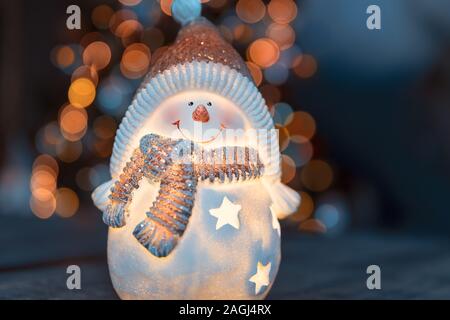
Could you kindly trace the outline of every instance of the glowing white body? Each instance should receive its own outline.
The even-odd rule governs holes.
[[[123,299],[262,299],[267,295],[277,273],[280,260],[280,237],[277,230],[272,227],[272,219],[270,208],[271,200],[261,182],[246,182],[218,186],[207,183],[200,183],[196,196],[196,200],[188,226],[180,242],[167,258],[158,258],[150,254],[136,239],[132,233],[136,224],[143,220],[148,209],[156,195],[158,186],[145,182],[136,193],[130,208],[131,215],[126,226],[119,229],[109,229],[108,242],[108,263],[112,282],[117,293]],[[220,207],[224,196],[242,207],[238,215],[240,224],[238,229],[226,224],[216,231],[217,218],[211,215],[209,209]],[[256,273],[258,261],[263,264],[272,263],[269,277],[270,285],[262,288],[259,294],[255,294],[255,284],[248,280]]]

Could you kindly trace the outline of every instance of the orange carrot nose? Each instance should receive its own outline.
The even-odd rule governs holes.
[[[192,114],[192,117],[194,121],[204,122],[203,123],[210,121],[209,120],[209,114],[207,110],[204,105],[198,105]]]

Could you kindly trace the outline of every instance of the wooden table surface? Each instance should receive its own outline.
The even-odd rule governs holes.
[[[269,295],[270,299],[450,299],[450,239],[444,238],[392,233],[350,233],[333,237],[329,235],[306,235],[282,225],[282,263],[273,288]],[[33,218],[0,217],[0,299],[117,299],[109,278],[106,260],[106,227],[100,223],[100,219],[73,218],[66,220],[54,218],[48,221],[43,221]],[[66,286],[66,267],[72,264],[80,265],[82,274],[82,290],[68,290]],[[374,263],[381,267],[382,290],[368,290],[366,286],[366,267]]]

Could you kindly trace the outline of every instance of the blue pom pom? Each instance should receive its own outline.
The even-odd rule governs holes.
[[[174,0],[171,7],[172,15],[176,21],[180,23],[181,25],[185,25],[199,17],[201,14],[201,5],[200,0]]]

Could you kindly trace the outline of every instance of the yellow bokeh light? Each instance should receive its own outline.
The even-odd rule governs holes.
[[[71,105],[78,108],[83,108],[87,107],[92,104],[95,98],[96,94],[96,89],[94,83],[90,79],[84,78],[79,78],[72,82],[69,88],[68,95],[69,100]]]

